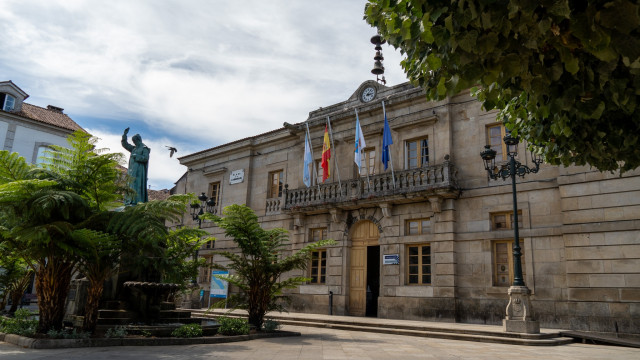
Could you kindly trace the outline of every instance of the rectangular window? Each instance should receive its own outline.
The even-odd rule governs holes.
[[[215,245],[214,246],[215,242],[216,241],[211,240],[211,241],[206,242],[204,246],[206,250],[207,249],[213,249]]]
[[[418,245],[407,245],[407,265],[406,269],[407,279],[407,284],[412,285],[426,285],[431,284],[431,267],[430,244],[420,244]]]
[[[497,213],[492,213],[491,218],[492,230],[508,230],[514,228],[514,219],[513,212],[501,212]],[[518,227],[522,229],[522,212],[518,210]]]
[[[209,183],[209,195],[211,200],[212,198],[215,202],[215,206],[219,205],[220,195],[220,182]]]
[[[284,181],[283,177],[284,173],[282,169],[269,173],[269,181],[268,198],[276,198],[282,196],[283,186],[283,181]]]
[[[408,141],[406,143],[406,168],[411,169],[426,166],[428,166],[429,162],[428,139],[424,138],[425,139],[419,139]]]
[[[11,111],[14,109],[15,105],[15,99],[12,95],[2,93],[1,95],[0,93],[0,105],[2,105],[2,110],[7,111]]]
[[[324,250],[313,251],[311,255],[311,260],[309,276],[311,279],[309,283],[314,284],[326,284],[326,250],[322,249]]]
[[[327,228],[312,228],[314,229],[310,229],[310,241],[315,242],[326,239],[327,233]]]
[[[324,170],[321,165],[322,160],[316,160],[314,164],[315,164],[315,170],[313,169],[311,170],[315,172],[314,173],[310,175],[315,179],[313,182],[314,185],[321,184],[323,183],[323,176]],[[332,172],[331,167],[331,165],[332,161],[329,161],[329,174],[330,174],[326,181],[327,183],[330,182]]]
[[[507,240],[503,241],[493,241],[493,278],[494,286],[512,286],[514,274],[513,255],[513,240]],[[524,244],[520,241],[521,253],[521,261],[523,276],[525,276],[525,267]]]
[[[426,234],[430,232],[430,218],[424,218],[422,219],[414,219],[406,220],[405,225],[405,235],[415,235]]]
[[[365,148],[361,157],[360,176],[372,175],[376,175],[376,157],[375,148]]]
[[[504,126],[500,124],[493,125],[487,126],[487,143],[496,153],[496,157],[495,159],[496,163],[503,162],[507,160],[506,156],[507,152],[507,147],[503,140],[506,135],[510,133]]]

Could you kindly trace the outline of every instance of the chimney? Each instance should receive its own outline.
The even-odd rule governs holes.
[[[48,105],[47,108],[49,110],[60,113],[63,113],[63,110],[65,109],[51,105]]]

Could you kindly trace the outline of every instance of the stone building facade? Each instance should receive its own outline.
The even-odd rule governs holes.
[[[514,239],[511,182],[489,180],[479,154],[487,143],[498,151],[497,161],[503,159],[502,137],[506,130],[466,92],[439,102],[426,101],[423,91],[407,83],[389,87],[367,80],[346,101],[311,111],[306,122],[284,124],[282,128],[184,156],[179,161],[189,169],[176,184],[177,192],[205,193],[216,200],[216,212],[233,203],[246,204],[256,211],[264,228],[282,227],[289,231],[291,251],[319,238],[333,238],[337,244],[315,253],[306,274],[313,280],[296,290],[291,311],[328,313],[329,293],[333,292],[333,314],[403,319],[498,324],[504,318],[513,271],[511,248]],[[524,277],[532,295],[533,310],[542,327],[628,333],[640,333],[640,170],[622,174],[601,173],[585,167],[557,167],[543,164],[539,172],[518,180],[518,198]],[[330,179],[318,183],[323,136],[328,116],[331,122],[333,141]],[[211,261],[222,261],[210,254],[215,249],[233,249],[233,241],[225,239],[218,228],[206,222],[201,225],[219,239],[202,247],[199,254]],[[308,125],[315,161],[311,188],[303,184],[304,139]],[[390,170],[384,170],[381,161],[383,114],[383,100],[392,135]],[[356,108],[367,145],[360,173],[354,162]],[[199,284],[207,290],[211,275],[204,269],[199,276]],[[524,156],[526,144],[519,144],[519,160],[526,165],[532,161]]]
[[[67,136],[77,130],[84,130],[67,115],[63,113],[64,109],[51,105],[44,108],[23,102],[30,96],[10,80],[8,81],[0,81],[0,149],[19,153],[27,162],[35,164],[46,149],[51,145],[67,146]]]

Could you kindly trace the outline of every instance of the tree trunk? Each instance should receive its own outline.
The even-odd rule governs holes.
[[[9,313],[13,314],[17,310],[19,305],[20,305],[24,291],[22,288],[17,288],[12,291],[11,290],[10,296],[12,303],[12,304],[9,310]]]
[[[97,325],[97,321],[99,312],[99,306],[101,297],[103,292],[104,282],[103,280],[90,280],[87,296],[87,301],[85,307],[85,314],[83,322],[83,331],[93,333]]]
[[[58,330],[62,329],[65,310],[65,303],[68,292],[73,269],[73,264],[53,258],[46,263],[40,263],[36,275],[36,289],[38,298],[39,314],[39,318],[38,333],[46,333],[52,329]]]
[[[33,272],[29,269],[20,279],[16,280],[15,285],[14,283],[15,288],[11,291],[11,295],[12,305],[9,311],[11,313],[15,313],[22,300],[24,294],[30,283]]]

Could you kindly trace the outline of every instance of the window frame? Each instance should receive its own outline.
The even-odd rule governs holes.
[[[433,267],[431,251],[431,243],[419,243],[417,244],[405,244],[405,251],[406,261],[405,270],[405,284],[409,286],[427,286],[433,284]],[[411,273],[411,266],[417,266],[418,273]],[[412,248],[418,248],[418,254],[414,255],[410,253]],[[417,256],[417,264],[411,264],[411,259],[413,256]],[[424,266],[428,266],[429,272],[424,274]],[[417,276],[417,282],[412,282],[412,276]],[[428,254],[423,254],[424,247],[428,248]],[[426,255],[428,259],[428,264],[425,264],[423,260]],[[424,283],[424,276],[428,276],[429,281]]]
[[[431,224],[430,217],[425,217],[423,218],[406,219],[405,222],[405,236],[410,236],[430,234],[431,230]],[[417,222],[418,232],[413,234],[410,231],[410,223],[412,223],[413,222]],[[428,226],[425,227],[423,223],[428,222]]]
[[[209,189],[208,194],[209,192],[209,198],[214,199],[216,208],[219,205],[220,201],[221,185],[221,181],[215,181],[217,182],[213,182],[209,183]]]
[[[280,170],[270,171],[268,177],[269,182],[268,185],[268,189],[267,198],[278,198],[282,197],[284,186],[284,169],[278,169]],[[278,192],[276,193],[274,197],[274,192]],[[277,184],[275,183],[277,178]],[[277,191],[275,189],[277,185]]]
[[[326,284],[327,270],[327,249],[318,249],[311,252],[308,275],[310,279],[307,284],[314,285],[322,285]],[[312,274],[314,269],[316,269],[316,275]]]
[[[367,175],[371,176],[376,174],[377,163],[376,160],[376,148],[372,146],[363,149],[361,158],[360,171],[359,175],[362,176],[367,176]],[[373,156],[370,155],[373,154]],[[367,165],[368,162],[368,167]]]
[[[506,239],[504,240],[498,240],[492,241],[492,286],[499,287],[509,287],[513,284],[514,272],[513,245],[515,241],[512,239]],[[498,273],[498,266],[504,263],[504,261],[498,261],[498,245],[505,244],[507,245],[507,253],[506,251],[507,259],[507,269],[508,283],[500,283],[498,280],[502,274]],[[525,250],[524,241],[520,241],[521,263],[523,280],[526,278],[526,271]]]
[[[486,125],[486,130],[485,134],[486,138],[486,144],[490,146],[490,148],[496,151],[496,157],[495,159],[496,163],[503,163],[507,161],[507,155],[508,151],[507,146],[504,142],[504,137],[511,132],[501,123],[494,123],[492,124]],[[499,127],[500,131],[500,136],[498,140],[498,144],[492,143],[491,129],[494,129]]]
[[[13,96],[7,93],[3,93],[1,94],[5,96],[4,97],[2,101],[2,105],[0,109],[7,112],[13,111],[15,108],[16,102],[16,98]],[[11,107],[7,107],[9,102],[11,103]]]
[[[496,212],[490,213],[490,217],[491,229],[492,231],[513,230],[513,211],[504,211],[500,212]],[[505,227],[495,226],[498,224],[496,218],[500,216],[505,216]],[[521,230],[523,227],[522,210],[518,210],[518,226]]]
[[[425,166],[429,166],[429,136],[414,138],[413,139],[405,140],[405,169],[415,169],[420,168]],[[411,162],[412,158],[410,154],[410,144],[416,143],[416,166],[411,167]],[[423,161],[426,155],[426,163]],[[427,143],[423,145],[423,141]],[[426,154],[422,153],[426,150]]]

